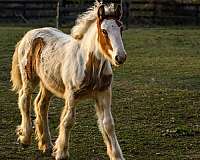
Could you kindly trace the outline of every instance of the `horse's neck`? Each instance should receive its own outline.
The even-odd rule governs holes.
[[[82,54],[84,54],[85,60],[85,66],[84,68],[89,71],[89,70],[93,69],[93,72],[100,74],[112,74],[112,69],[110,64],[103,56],[100,52],[97,40],[97,31],[96,22],[94,22],[90,27],[87,32],[84,36],[82,40],[81,39],[81,43],[80,47],[82,51]]]
[[[86,62],[84,69],[84,76],[81,82],[78,95],[81,95],[82,91],[84,93],[85,90],[90,92],[91,91],[102,91],[107,89],[110,87],[112,80],[112,71],[110,63],[106,60],[102,58],[97,58],[94,53],[95,52],[90,52],[88,55],[88,59]]]
[[[103,90],[110,86],[112,79],[112,70],[110,62],[104,58],[100,52],[99,51],[99,47],[97,41],[97,33],[96,24],[93,24],[88,30],[85,34],[83,38],[80,43],[80,49],[79,56],[83,57],[83,62],[84,60],[83,67],[79,70],[81,70],[83,76],[81,79],[80,90]]]
[[[86,52],[83,54],[87,54],[91,52],[96,52],[94,53],[98,52],[98,46],[96,42],[97,40],[97,35],[96,22],[95,22],[92,24],[91,25],[87,31],[84,35],[81,41],[81,46],[80,46],[83,51]]]

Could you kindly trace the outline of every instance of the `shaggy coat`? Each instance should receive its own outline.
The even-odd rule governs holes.
[[[114,131],[114,123],[111,112],[111,99],[112,69],[111,64],[118,66],[126,60],[126,55],[121,36],[121,29],[122,25],[119,20],[121,16],[120,7],[113,9],[112,6],[107,6],[96,3],[97,4],[77,19],[77,23],[72,29],[71,35],[67,35],[60,31],[54,28],[41,28],[32,30],[26,33],[22,40],[17,45],[13,56],[11,76],[11,80],[13,84],[13,90],[17,91],[19,95],[18,103],[22,118],[21,125],[17,127],[18,140],[23,144],[28,145],[31,143],[31,138],[32,128],[30,112],[31,108],[31,96],[38,83],[40,87],[39,92],[34,102],[34,108],[36,116],[35,127],[36,138],[38,141],[38,148],[44,152],[49,152],[53,149],[53,155],[56,160],[64,159],[68,157],[69,139],[70,131],[75,121],[75,105],[80,99],[89,98],[94,98],[96,102],[96,110],[98,119],[99,127],[102,133],[109,157],[113,160],[122,160],[124,159]],[[65,100],[65,105],[60,118],[59,134],[54,146],[52,145],[48,122],[48,108],[50,100],[53,94]]]

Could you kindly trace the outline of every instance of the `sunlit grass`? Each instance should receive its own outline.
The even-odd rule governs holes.
[[[135,28],[127,30],[123,36],[128,56],[127,63],[120,68],[114,69],[113,96],[113,100],[112,109],[116,124],[116,132],[125,157],[128,160],[139,159],[143,160],[152,159],[200,159],[200,147],[199,143],[200,137],[200,119],[199,115],[200,90],[200,30],[197,28],[174,28]],[[11,59],[15,44],[21,39],[25,32],[32,28],[10,27],[0,27],[0,112],[0,159],[24,159],[26,156],[29,159],[49,159],[49,157],[42,155],[37,151],[37,147],[33,139],[33,145],[26,149],[22,149],[16,142],[15,128],[20,122],[20,116],[17,104],[17,97],[14,93],[10,91],[9,74]],[[70,149],[71,159],[78,160],[87,160],[108,159],[106,155],[106,149],[96,123],[95,110],[91,101],[87,101],[78,105],[77,110],[77,120],[72,132],[71,138]],[[58,132],[57,128],[59,121],[60,112],[63,106],[63,102],[55,98],[51,104],[49,114],[51,131],[53,140],[55,140]]]

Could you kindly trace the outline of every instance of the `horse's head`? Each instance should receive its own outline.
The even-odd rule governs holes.
[[[101,5],[98,10],[97,16],[98,15],[97,21],[98,35],[98,40],[100,51],[106,59],[108,59],[113,65],[117,66],[124,63],[126,59],[126,53],[122,40],[122,23],[120,20],[122,14],[121,13],[121,8],[119,5],[116,9],[113,13],[113,14],[106,15],[105,6],[103,5]]]

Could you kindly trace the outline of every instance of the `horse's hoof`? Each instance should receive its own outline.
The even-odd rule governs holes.
[[[19,136],[23,136],[24,134],[23,135],[23,130],[19,127],[17,127],[16,131],[15,131],[18,137]]]
[[[30,146],[31,142],[31,140],[26,138],[23,136],[19,136],[17,139],[17,144],[19,144],[24,148],[28,148],[26,147]]]
[[[53,155],[52,154],[53,148],[51,147],[49,148],[48,148],[44,151],[44,155],[49,156]]]
[[[61,153],[63,154],[58,154],[57,152],[53,152],[52,155],[55,159],[56,160],[69,160],[69,153],[68,152],[65,154]]]

